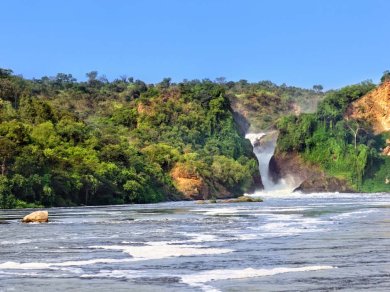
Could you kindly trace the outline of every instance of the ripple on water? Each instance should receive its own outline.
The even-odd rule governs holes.
[[[220,291],[211,286],[205,284],[213,281],[238,279],[269,276],[285,273],[315,271],[322,270],[333,269],[333,266],[306,266],[304,267],[282,267],[267,269],[256,269],[250,268],[234,270],[227,269],[215,270],[211,270],[198,273],[194,274],[184,275],[181,278],[183,283],[187,284],[191,286],[200,288],[206,291]]]
[[[252,205],[246,204],[238,205],[214,204],[200,206],[191,202],[167,203],[160,205],[108,207],[86,208],[86,215],[80,207],[76,212],[52,209],[54,223],[28,226],[15,221],[10,225],[1,225],[0,242],[0,290],[7,289],[17,283],[21,283],[20,290],[39,290],[33,283],[51,283],[55,285],[71,281],[77,284],[80,290],[91,290],[90,285],[102,285],[101,290],[114,290],[123,282],[130,287],[153,288],[184,290],[214,290],[225,285],[241,290],[255,283],[266,290],[289,290],[292,283],[314,290],[329,290],[334,287],[356,290],[362,287],[369,291],[389,288],[388,248],[390,243],[389,225],[390,195],[333,194],[307,195],[296,194],[290,198],[270,197],[261,204]],[[20,211],[9,210],[0,213],[21,219]],[[162,208],[161,213],[155,210]],[[135,219],[128,223],[129,218]]]
[[[177,244],[173,244],[172,242],[167,241],[165,242],[158,242],[148,243],[143,246],[113,245],[95,246],[90,246],[90,248],[99,249],[119,251],[126,253],[132,256],[132,261],[154,260],[175,257],[187,256],[206,255],[212,255],[223,254],[233,252],[233,249],[223,248],[212,248],[206,247],[199,245]]]
[[[64,267],[81,266],[99,264],[107,264],[118,263],[129,262],[133,260],[128,258],[123,259],[101,258],[100,259],[82,260],[76,261],[54,262],[49,263],[37,262],[29,262],[25,263],[9,261],[4,263],[0,264],[0,269],[5,270],[9,269],[12,270],[34,270],[55,269],[59,269],[60,267]]]

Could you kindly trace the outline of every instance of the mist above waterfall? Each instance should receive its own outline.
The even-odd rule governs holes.
[[[275,182],[272,178],[270,174],[269,167],[270,161],[275,151],[278,135],[278,131],[269,131],[271,132],[249,133],[246,134],[245,138],[249,139],[253,147],[254,154],[256,155],[259,165],[259,170],[264,187],[264,191],[257,192],[253,195],[262,194],[273,194],[271,193],[282,194],[291,193],[296,187],[296,185],[293,178],[283,178]]]

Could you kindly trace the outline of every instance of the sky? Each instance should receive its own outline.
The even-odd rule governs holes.
[[[42,0],[0,0],[1,25],[0,36],[0,67],[9,68],[27,78],[47,76],[54,76],[58,73],[70,73],[79,80],[86,80],[85,73],[95,70],[110,80],[126,75],[152,83],[158,82],[167,76],[176,82],[186,79],[198,79],[224,77],[228,80],[237,81],[243,79],[253,82],[268,80],[277,83],[310,88],[315,84],[321,84],[327,89],[336,88],[370,79],[377,83],[383,72],[390,69],[390,0],[267,0],[138,0],[70,0],[64,1]]]

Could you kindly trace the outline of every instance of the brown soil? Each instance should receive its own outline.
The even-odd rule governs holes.
[[[373,125],[374,132],[378,134],[386,131],[390,131],[390,81],[387,81],[358,100],[352,103],[348,108],[346,114],[346,118],[359,119],[365,120],[371,123],[372,127]]]
[[[201,177],[196,173],[186,168],[183,164],[177,163],[171,172],[171,176],[175,184],[177,189],[188,199],[192,199],[199,200],[204,199],[209,197],[209,190],[207,185]]]

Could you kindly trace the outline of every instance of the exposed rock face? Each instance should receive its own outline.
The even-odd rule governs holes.
[[[178,190],[188,199],[193,199],[198,200],[205,199],[209,197],[209,189],[207,185],[204,181],[196,172],[189,169],[182,164],[178,163],[171,171],[171,176]]]
[[[22,220],[23,223],[28,223],[37,222],[39,223],[48,222],[48,211],[37,211],[25,216]]]
[[[375,133],[381,133],[386,131],[390,131],[390,81],[387,81],[374,90],[370,92],[358,100],[352,103],[348,108],[346,114],[346,118],[361,119],[369,121],[372,125]]]
[[[253,177],[253,182],[254,182],[252,186],[248,191],[250,193],[252,193],[258,190],[260,190],[264,189],[264,188],[261,176],[260,177],[260,173],[256,173]]]
[[[282,178],[289,177],[293,179],[299,186],[295,189],[305,193],[320,192],[348,192],[353,190],[348,185],[346,181],[336,178],[328,176],[316,166],[305,163],[297,153],[276,153],[270,162],[270,174],[273,180],[277,181]]]
[[[170,174],[178,191],[182,193],[186,199],[191,200],[204,200],[213,198],[216,199],[224,199],[231,198],[237,196],[237,194],[233,193],[220,183],[207,181],[203,178],[194,170],[190,169],[182,163],[177,163],[172,170]],[[262,187],[261,178],[259,175],[254,177],[255,184],[260,184]],[[255,190],[255,186],[253,186],[253,191]]]
[[[248,132],[250,125],[246,117],[240,113],[235,111],[233,113],[233,117],[239,131],[242,136],[243,136]]]
[[[386,147],[383,149],[383,150],[382,154],[386,156],[390,156],[390,145]]]

